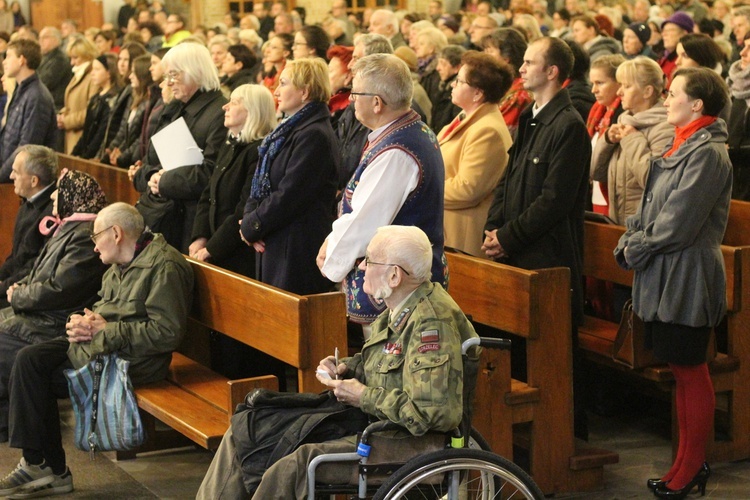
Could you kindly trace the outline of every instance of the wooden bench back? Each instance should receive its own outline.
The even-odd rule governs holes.
[[[732,200],[730,204],[730,210],[728,222],[723,241],[724,245],[735,246],[741,246],[750,245],[750,202],[736,200]]]
[[[616,262],[613,253],[620,238],[625,231],[625,227],[621,226],[604,224],[586,221],[584,231],[584,276],[591,277],[628,286],[632,286],[634,272],[622,269]],[[750,257],[749,249],[744,250],[739,247],[722,245],[721,249],[724,259],[727,283],[727,306],[729,311],[738,311],[741,306],[741,271],[743,254],[747,253],[746,258]]]
[[[214,266],[210,264],[189,259],[194,271],[195,280],[194,303],[190,315],[191,320],[229,336],[296,367],[299,371],[300,390],[317,390],[320,386],[314,375],[319,360],[334,353],[336,346],[344,353],[346,349],[346,311],[343,293],[333,293],[305,296],[296,295]]]
[[[508,384],[510,372],[492,375],[502,361],[484,359],[478,383],[474,424],[491,442],[496,452],[511,457],[502,428],[508,429],[512,441],[512,424],[526,422],[532,426],[529,452],[532,458],[531,473],[544,492],[564,491],[571,486],[570,461],[575,454],[573,424],[571,306],[570,273],[567,267],[529,271],[469,256],[447,253],[450,277],[448,291],[463,311],[475,321],[526,338],[527,385],[513,384],[532,397],[524,401],[524,394],[511,394]],[[509,425],[503,418],[513,420]]]
[[[134,205],[138,200],[141,194],[136,191],[128,177],[126,170],[120,168],[109,166],[93,161],[83,159],[63,154],[58,154],[58,161],[59,169],[67,168],[73,170],[77,170],[85,172],[95,177],[106,194],[108,203],[121,201]]]

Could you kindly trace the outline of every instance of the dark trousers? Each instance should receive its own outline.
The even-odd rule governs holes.
[[[11,373],[10,384],[9,419],[10,447],[23,449],[26,459],[41,455],[56,473],[65,468],[65,454],[62,443],[59,413],[56,399],[69,397],[67,381],[62,370],[73,368],[67,357],[68,341],[64,336],[55,339],[20,349]]]
[[[13,335],[0,332],[0,442],[6,442],[8,437],[10,377],[18,352],[23,348],[31,344]]]

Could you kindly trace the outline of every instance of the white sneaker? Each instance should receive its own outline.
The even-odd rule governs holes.
[[[44,462],[40,465],[29,465],[23,457],[19,463],[15,470],[8,474],[0,483],[0,496],[7,496],[25,487],[30,487],[46,485],[54,481],[55,477],[51,468],[47,466]]]
[[[54,480],[48,484],[33,486],[27,486],[23,487],[15,493],[7,497],[10,499],[20,499],[44,497],[68,493],[73,491],[73,485],[72,474],[68,468],[62,475],[54,475]]]

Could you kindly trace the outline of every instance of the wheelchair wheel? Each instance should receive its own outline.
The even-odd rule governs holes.
[[[542,500],[545,496],[530,477],[517,465],[491,452],[463,448],[441,450],[416,457],[408,462],[391,476],[375,493],[372,500],[389,500],[419,498],[424,499],[468,500],[479,499],[517,499]]]
[[[476,449],[488,451],[493,451],[490,445],[484,437],[473,427],[471,427],[470,432],[469,440],[467,446],[470,449]]]

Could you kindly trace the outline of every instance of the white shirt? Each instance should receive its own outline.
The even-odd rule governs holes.
[[[356,259],[364,256],[368,244],[378,228],[389,224],[393,221],[409,195],[417,186],[419,175],[419,168],[416,161],[408,154],[397,148],[393,148],[378,155],[365,169],[351,198],[352,213],[344,214],[333,223],[331,232],[327,238],[326,257],[322,271],[332,282],[342,281],[355,265]],[[374,143],[393,122],[371,132],[368,136],[370,144]]]

